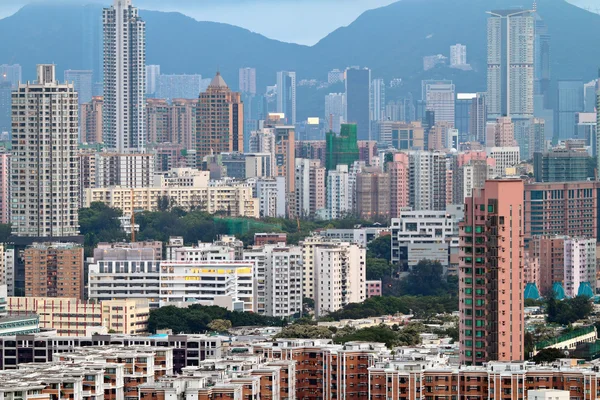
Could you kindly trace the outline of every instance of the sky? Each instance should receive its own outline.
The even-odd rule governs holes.
[[[177,11],[199,20],[221,22],[239,26],[261,34],[270,38],[288,42],[310,45],[314,44],[331,32],[340,27],[348,25],[366,10],[381,7],[392,3],[396,0],[132,0],[138,8],[165,11]],[[0,0],[0,18],[10,15],[18,10],[24,4],[36,1],[55,2],[64,0]],[[567,0],[572,3],[595,12],[600,12],[600,0]],[[65,0],[74,3],[85,4],[92,2],[107,4],[111,4],[112,0]]]
[[[342,26],[347,26],[366,10],[391,4],[395,0],[133,0],[134,5],[142,9],[149,9],[163,11],[177,11],[199,20],[222,22],[242,27],[264,35],[270,38],[288,42],[310,45],[314,44],[334,30]],[[40,0],[0,0],[0,17],[6,17],[17,11],[24,4]],[[96,3],[111,4],[113,0],[68,0],[68,1],[81,4]],[[60,0],[41,0],[47,2],[55,2]]]

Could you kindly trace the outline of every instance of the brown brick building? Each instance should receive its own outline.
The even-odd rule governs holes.
[[[65,244],[55,243],[35,243],[25,249],[24,255],[25,265],[25,297],[59,297],[83,299],[84,277],[83,278],[84,251],[82,246],[70,243]]]

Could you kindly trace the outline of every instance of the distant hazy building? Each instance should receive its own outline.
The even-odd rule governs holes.
[[[485,145],[486,135],[487,109],[486,97],[486,93],[477,93],[476,97],[472,101],[470,116],[470,133],[471,139]]]
[[[197,116],[196,130],[197,134],[196,145],[198,161],[201,162],[205,156],[225,152],[243,152],[243,106],[239,93],[231,91],[218,71],[207,91],[200,94],[197,111]]]
[[[478,98],[476,93],[456,93],[455,114],[455,122],[454,127],[459,130],[459,142],[467,142],[472,140],[471,127],[471,121],[474,101]]]
[[[80,139],[81,143],[94,144],[102,143],[103,121],[102,115],[103,111],[103,98],[99,96],[97,97],[93,97],[91,101],[81,105],[80,118]]]
[[[158,79],[161,73],[160,70],[160,65],[148,65],[145,67],[146,73],[146,94],[151,96],[156,94],[158,87]]]
[[[454,125],[455,121],[455,86],[452,81],[444,80],[440,81],[430,80],[422,81],[422,99],[425,103],[426,111],[433,111],[435,116],[435,122],[448,122]]]
[[[242,94],[246,93],[254,95],[257,93],[256,86],[256,69],[254,68],[245,67],[239,69],[239,90]]]
[[[134,152],[143,150],[146,142],[145,111],[146,66],[145,23],[139,16],[138,9],[132,6],[131,0],[114,0],[114,5],[103,10],[104,54],[104,95],[103,118],[103,142],[108,148],[121,153],[126,152]]]
[[[467,45],[458,44],[450,46],[450,67],[459,67],[467,65]]]
[[[345,75],[344,71],[340,71],[339,69],[334,69],[328,72],[328,80],[327,80],[330,85],[342,82],[345,80]]]
[[[292,125],[296,124],[296,73],[288,71],[281,71],[277,73],[277,113],[283,113],[288,124]]]
[[[588,153],[584,151],[576,151],[565,149],[556,149],[548,152],[538,153],[534,153],[534,173],[535,181],[540,183],[553,182],[571,182],[584,181],[590,178],[594,178],[593,171],[590,171],[590,163],[592,160]]]
[[[13,88],[10,82],[6,81],[0,83],[0,133],[6,132],[10,133],[12,129],[12,92]]]
[[[12,137],[11,210],[12,233],[17,236],[28,237],[68,237],[78,235],[79,180],[78,143],[78,98],[72,84],[60,84],[56,79],[54,65],[38,65],[37,70],[37,82],[21,84],[13,94],[13,122],[15,126]],[[62,124],[46,124],[50,115]],[[26,168],[21,164],[28,159]],[[43,155],[32,158],[32,154]]]
[[[92,93],[93,71],[89,70],[64,70],[64,80],[69,83],[73,83],[75,90],[78,94],[79,100],[79,105],[90,102],[92,99]]]
[[[9,82],[14,90],[16,89],[22,80],[22,67],[18,64],[10,65],[4,64],[0,66],[0,82]]]
[[[541,17],[539,13],[534,12],[535,22],[534,55],[534,95],[541,95],[543,108],[550,108],[550,101],[549,97],[551,74],[550,64],[551,52],[551,37],[548,30],[548,27]]]
[[[385,83],[383,79],[373,79],[371,86],[371,97],[370,104],[371,108],[370,117],[371,121],[379,121],[384,119],[385,111]]]
[[[557,130],[555,137],[559,140],[574,138],[577,124],[577,113],[584,111],[584,85],[582,81],[574,80],[559,80],[558,83],[556,121],[555,126]]]
[[[171,100],[176,99],[197,99],[202,89],[202,84],[203,80],[201,75],[195,74],[190,75],[158,75],[157,84],[156,98]]]
[[[344,93],[331,93],[325,96],[325,119],[328,126],[328,130],[330,130],[336,133],[339,133],[341,129],[341,124],[346,122],[345,114],[346,110],[346,101]]]
[[[357,130],[357,140],[371,140],[370,110],[371,88],[371,70],[367,68],[348,68],[346,71],[346,114],[347,122],[356,124]]]
[[[448,61],[448,58],[440,54],[435,55],[423,56],[423,70],[426,71],[430,70],[434,68],[438,65],[447,65]]]

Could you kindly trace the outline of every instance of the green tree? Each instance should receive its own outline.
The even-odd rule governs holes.
[[[385,259],[375,258],[371,258],[367,257],[366,262],[366,278],[369,280],[383,280],[383,278],[390,276],[392,272],[392,268],[389,262]]]
[[[122,215],[122,210],[111,208],[102,203],[97,202],[91,204],[90,208],[79,209],[79,219],[80,231],[84,238],[84,244],[86,256],[93,256],[93,250],[99,242],[113,242],[127,240],[127,236],[121,227],[119,219]]]
[[[402,294],[411,295],[416,295],[431,296],[449,294],[454,296],[458,296],[457,279],[454,285],[450,285],[448,281],[443,274],[443,267],[438,261],[425,260],[421,260],[417,265],[412,268],[408,276],[401,281],[400,288]]]
[[[545,363],[552,362],[560,358],[565,358],[566,356],[562,350],[551,348],[543,349],[534,356],[532,360],[536,363]]]
[[[214,319],[216,320],[212,320],[208,325],[208,328],[212,330],[212,331],[221,332],[226,332],[230,329],[232,328],[232,324],[230,321],[222,319]]]
[[[590,300],[587,296],[579,296],[569,299],[558,301],[551,296],[547,300],[546,305],[547,321],[551,323],[557,323],[563,325],[568,325],[580,320],[588,318],[593,310],[593,307]]]
[[[375,259],[384,259],[390,262],[391,260],[391,235],[383,235],[371,241],[367,246],[367,257]]]
[[[274,337],[277,338],[287,338],[310,339],[328,339],[332,337],[332,331],[326,327],[322,326],[299,324],[294,324],[283,328],[281,332]]]

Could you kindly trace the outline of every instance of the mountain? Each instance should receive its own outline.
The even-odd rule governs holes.
[[[178,13],[142,11],[141,15],[147,23],[147,63],[161,65],[163,73],[201,73],[210,78],[218,68],[232,89],[237,87],[237,69],[243,66],[257,67],[259,86],[274,84],[276,70],[296,70],[299,79],[310,78],[325,80],[327,71],[352,65],[369,66],[373,71],[373,77],[402,78],[406,84],[401,91],[411,91],[418,96],[421,79],[440,78],[453,79],[461,92],[485,91],[486,49],[486,10],[514,7],[516,0],[403,0],[388,6],[365,12],[350,25],[336,30],[311,47],[280,42],[232,25],[197,21]],[[79,6],[59,4],[31,4],[10,17],[0,20],[0,63],[19,63],[23,66],[25,79],[33,79],[35,63],[56,62],[60,74],[63,69],[94,69],[97,81],[101,79],[101,7],[97,5]],[[600,16],[569,4],[564,0],[540,0],[538,11],[548,26],[552,39],[551,59],[553,79],[593,79],[600,64],[600,54],[596,50],[596,38],[600,37]],[[449,55],[449,46],[456,43],[467,44],[469,61],[475,70],[467,72],[443,68],[422,72],[422,57],[439,53]],[[302,104],[299,98],[299,114],[320,115],[317,108],[300,111]],[[312,104],[322,103],[322,98],[306,101]],[[526,7],[532,0],[521,0]]]

